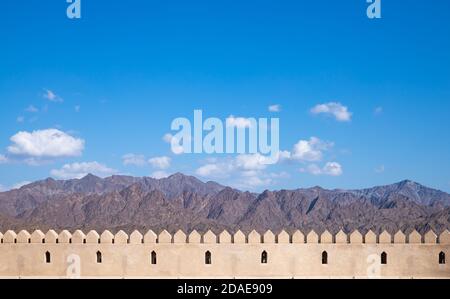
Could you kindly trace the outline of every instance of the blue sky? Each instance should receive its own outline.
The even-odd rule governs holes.
[[[256,190],[306,187],[318,185],[328,188],[359,188],[411,179],[450,192],[449,126],[450,96],[450,3],[446,1],[382,1],[382,19],[370,20],[365,13],[367,5],[365,0],[337,1],[221,1],[143,1],[82,0],[82,19],[73,21],[66,18],[66,1],[9,1],[2,3],[0,13],[0,185],[3,190],[31,181],[52,176],[56,178],[76,177],[88,171],[104,176],[115,173],[143,176],[162,176],[179,171],[244,189]],[[269,167],[239,165],[237,156],[229,155],[174,155],[162,137],[169,132],[172,119],[179,117],[193,118],[193,109],[202,109],[206,117],[280,117],[281,148],[294,154],[296,144],[303,142],[315,157],[290,159]],[[329,113],[314,114],[311,110],[318,104],[338,103],[350,113],[345,121]],[[280,105],[280,112],[269,112],[270,105]],[[47,141],[57,129],[59,139]]]

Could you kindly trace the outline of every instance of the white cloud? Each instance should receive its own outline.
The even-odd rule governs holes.
[[[267,157],[262,155],[258,153],[254,154],[242,154],[237,156],[235,162],[235,164],[238,169],[247,170],[261,170],[266,168],[269,163],[269,161],[270,157]]]
[[[165,142],[170,144],[172,141],[173,135],[169,133],[165,134],[163,137],[163,141],[165,141]]]
[[[227,125],[230,125],[231,127],[242,128],[250,128],[252,127],[252,123],[250,119],[241,117],[235,117],[232,115],[227,118]]]
[[[127,154],[122,157],[123,165],[128,166],[128,165],[141,166],[145,166],[147,163],[146,159],[144,155],[141,155],[129,153],[130,154]]]
[[[37,113],[39,111],[35,106],[31,105],[27,107],[26,110],[28,112],[33,113]]]
[[[376,167],[374,171],[377,173],[384,173],[385,171],[385,166],[383,165],[379,165],[381,166]]]
[[[164,156],[160,157],[155,157],[148,160],[148,161],[152,166],[153,167],[159,169],[166,169],[170,167],[171,161],[170,157]]]
[[[314,164],[311,164],[306,167],[307,168],[302,168],[301,167],[300,172],[305,173],[309,173],[315,175],[320,175],[322,171],[320,167],[318,165]]]
[[[218,164],[207,164],[200,167],[196,170],[196,174],[203,177],[218,177],[222,176],[227,173]]]
[[[290,178],[290,174],[287,172],[285,171],[281,171],[283,172],[275,173],[271,173],[269,174],[271,178],[280,179],[278,178],[285,179]]]
[[[8,158],[5,156],[0,154],[0,164],[3,164],[8,162]]]
[[[59,169],[55,169],[51,170],[51,176],[61,179],[71,179],[75,178],[80,179],[88,174],[92,174],[100,177],[104,177],[112,175],[118,173],[118,171],[114,169],[108,167],[95,161],[93,162],[86,162],[67,164],[63,165],[63,167]]]
[[[281,110],[281,105],[277,104],[273,105],[270,105],[268,108],[269,112],[280,112]]]
[[[12,144],[8,148],[8,152],[14,155],[33,157],[38,158],[48,158],[67,157],[80,156],[84,148],[84,140],[74,137],[56,129],[48,129],[44,130],[39,130],[31,132],[21,131],[10,138]]]
[[[309,173],[315,175],[321,175],[336,176],[340,176],[343,174],[343,170],[341,165],[339,163],[335,162],[327,162],[324,167],[320,168],[317,164],[311,164],[309,165],[305,168],[301,168],[300,171],[305,173]]]
[[[352,114],[348,109],[345,105],[344,107],[341,103],[333,102],[329,102],[331,103],[321,104],[317,105],[311,109],[311,113],[316,115],[319,114],[323,114],[330,115],[334,116],[336,120],[342,122],[346,122],[351,121]]]
[[[243,154],[233,158],[221,159],[210,159],[207,164],[200,167],[196,170],[196,174],[204,178],[213,179],[220,179],[225,180],[225,184],[241,189],[252,190],[265,186],[267,187],[272,184],[274,179],[279,179],[286,178],[286,173],[265,173],[266,168],[274,164],[267,164],[267,161],[271,158],[258,154]]]
[[[21,189],[20,188],[31,183],[30,181],[25,181],[17,183],[11,187],[11,190],[17,189]]]
[[[212,160],[208,163],[200,167],[196,170],[196,174],[203,177],[216,178],[223,178],[232,176],[236,174],[240,176],[247,177],[256,176],[254,175],[260,174],[260,171],[265,169],[270,166],[271,158],[258,153],[256,154],[243,154],[239,155],[232,159]]]
[[[156,179],[160,179],[169,177],[169,174],[164,171],[156,171],[152,173],[151,177],[152,177]]]
[[[383,113],[383,107],[379,106],[381,107],[376,107],[374,110],[374,114],[377,115],[379,115]]]
[[[212,161],[200,167],[196,170],[196,174],[202,177],[207,178],[227,178],[231,176],[237,169],[234,160],[230,159],[221,159],[214,162]]]
[[[263,178],[259,176],[248,176],[250,177],[246,177],[244,180],[238,181],[233,185],[237,188],[248,189],[252,189],[262,187],[267,187],[273,183],[272,179],[268,178]]]
[[[343,174],[343,170],[341,165],[339,163],[335,162],[327,162],[323,169],[323,174],[326,175],[335,176],[339,176]]]
[[[18,123],[23,123],[25,120],[26,119],[22,116],[18,116],[16,120]]]
[[[323,152],[328,150],[334,146],[334,144],[330,142],[325,142],[316,137],[312,137],[308,140],[301,140],[296,144],[294,146],[291,156],[292,159],[296,160],[312,162],[315,161],[321,161],[323,157]]]
[[[184,149],[183,146],[180,145],[180,141],[171,134],[169,133],[168,133],[163,136],[163,141],[171,145],[171,149],[172,153],[177,154],[175,155],[180,155],[184,153]],[[183,141],[185,142],[190,142],[190,139],[186,140]]]
[[[8,190],[4,187],[4,186],[0,184],[0,192],[4,192]]]
[[[52,102],[63,102],[63,99],[60,97],[55,93],[52,90],[44,89],[45,92],[43,96],[46,99]]]

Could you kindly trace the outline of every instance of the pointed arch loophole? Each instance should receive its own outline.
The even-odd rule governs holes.
[[[97,263],[101,264],[102,262],[102,253],[99,251],[97,251],[96,255]]]
[[[45,260],[47,264],[51,263],[51,254],[48,250],[45,254]]]
[[[267,264],[268,262],[268,253],[265,251],[263,251],[261,255],[261,264]]]
[[[152,265],[156,265],[157,263],[157,255],[155,251],[152,251],[151,254],[151,263]]]
[[[322,263],[323,265],[327,265],[328,263],[328,253],[325,251],[323,251],[322,254]]]
[[[212,264],[212,260],[211,253],[210,251],[206,251],[205,254],[205,263],[206,265],[210,265]]]
[[[387,253],[385,252],[384,251],[381,255],[381,264],[383,265],[387,265],[388,259]]]

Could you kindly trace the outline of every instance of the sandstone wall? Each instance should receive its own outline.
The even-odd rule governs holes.
[[[333,235],[327,231],[319,235],[314,230],[305,235],[300,230],[290,235],[284,231],[277,235],[269,231],[262,235],[254,231],[247,235],[239,231],[232,235],[226,231],[217,236],[210,231],[203,235],[195,231],[187,235],[181,231],[171,235],[165,230],[158,235],[151,231],[142,234],[136,231],[129,235],[121,231],[114,235],[108,231],[100,233],[93,231],[86,234],[81,231],[56,233],[53,229],[45,234],[40,231],[29,233],[25,231],[0,233],[0,277],[19,277],[84,278],[102,277],[120,278],[124,277],[161,278],[314,278],[450,278],[450,269],[448,262],[450,251],[450,232],[446,231],[437,237],[432,231],[422,236],[415,231],[406,236],[401,232],[391,235],[385,231],[378,235],[370,231],[364,235],[356,231],[348,235],[343,232]]]

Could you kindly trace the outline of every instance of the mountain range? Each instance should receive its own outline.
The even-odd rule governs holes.
[[[0,231],[14,230],[80,229],[87,231],[93,229],[100,231],[107,229],[114,232],[121,229],[130,232],[135,229],[143,231],[151,229],[157,232],[166,229],[172,232],[181,229],[188,232],[194,229],[203,232],[211,229],[217,233],[225,229],[233,232],[239,229],[248,232],[254,229],[260,232],[270,230],[277,233],[283,229],[290,231],[298,229],[307,232],[314,228],[318,233],[327,229],[334,233],[342,229],[347,232],[357,229],[364,233],[370,229],[380,233],[384,229],[392,233],[402,229],[406,234],[414,229],[422,233],[431,229],[438,233],[450,227],[450,195],[444,192],[425,187],[415,182],[407,180],[394,184],[359,190],[327,190],[320,187],[293,190],[265,191],[261,193],[244,192],[212,182],[203,182],[194,177],[177,173],[167,178],[159,179],[145,177],[115,176],[100,178],[90,174],[80,179],[64,180],[55,180],[51,178],[29,184],[18,189],[0,193]]]

